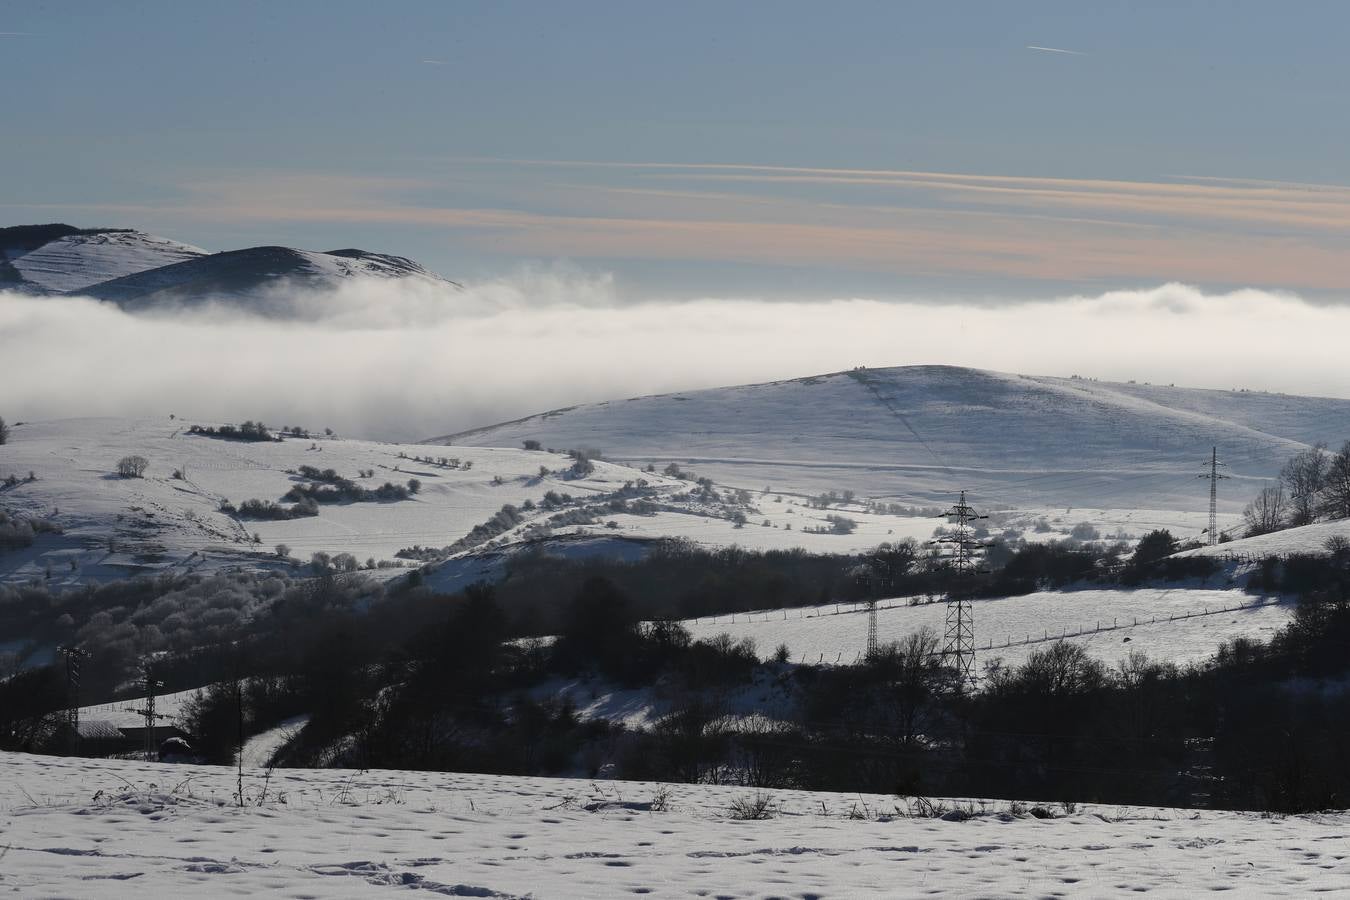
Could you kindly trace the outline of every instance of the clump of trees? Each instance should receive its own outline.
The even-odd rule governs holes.
[[[308,500],[313,503],[322,504],[345,502],[389,502],[405,500],[420,489],[421,482],[413,478],[405,485],[398,485],[388,482],[374,489],[365,488],[330,468],[321,470],[310,465],[301,465],[298,474],[310,482],[295,485],[282,497],[283,501],[298,503]]]
[[[0,419],[0,446],[8,443],[11,433],[10,427],[1,416]]]
[[[283,439],[278,435],[273,435],[262,422],[248,420],[238,425],[225,424],[218,427],[194,425],[189,427],[188,433],[216,438],[251,442],[278,441]]]
[[[853,533],[857,526],[856,520],[840,515],[830,514],[825,516],[825,526],[809,526],[801,530],[813,534],[824,534],[847,535]]]
[[[838,503],[851,504],[855,499],[856,495],[853,490],[845,490],[840,493],[832,490],[807,499],[807,503],[811,508],[826,509]]]
[[[143,478],[148,466],[148,461],[145,457],[137,455],[129,455],[120,459],[116,465],[116,474],[123,478]]]
[[[317,516],[319,511],[317,503],[309,498],[302,498],[300,501],[289,507],[265,500],[251,499],[244,501],[236,507],[227,500],[221,502],[220,511],[241,519],[256,520],[287,520]]]
[[[593,448],[573,449],[568,451],[567,455],[573,460],[573,464],[568,471],[568,476],[574,478],[582,478],[591,475],[594,471],[594,460],[603,458],[603,451]]]

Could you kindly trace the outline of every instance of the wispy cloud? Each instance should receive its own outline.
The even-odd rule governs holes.
[[[1027,45],[1025,49],[1036,51],[1078,56],[1082,56],[1089,55],[1081,51],[1043,46],[1035,45]]]

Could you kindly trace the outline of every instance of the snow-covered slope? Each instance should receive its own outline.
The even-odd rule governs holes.
[[[1062,818],[1038,819],[997,800],[959,803],[976,815],[965,821],[907,817],[907,804],[894,796],[767,790],[775,817],[761,821],[735,821],[729,806],[755,792],[746,788],[416,772],[277,769],[266,779],[258,769],[244,769],[245,807],[230,805],[237,788],[234,768],[0,754],[0,849],[0,886],[20,896],[207,896],[368,897],[409,890],[460,897],[935,897],[1136,896],[1183,899],[1222,891],[1245,897],[1302,897],[1350,892],[1350,868],[1344,865],[1347,813],[1271,817],[1245,813],[1087,805]]]
[[[277,287],[300,287],[313,290],[330,289],[352,277],[407,278],[450,284],[409,259],[348,249],[323,253],[268,245],[218,253],[114,279],[89,287],[84,293],[135,310],[174,304],[195,304],[210,301],[250,299],[249,307],[256,312],[283,314],[291,310]]]
[[[982,505],[1134,507],[1202,510],[1207,504],[1206,483],[1197,478],[1215,445],[1234,479],[1221,485],[1220,509],[1235,514],[1290,455],[1315,440],[1340,441],[1350,435],[1350,400],[1099,383],[1091,380],[1020,376],[943,365],[853,371],[770,383],[645,397],[567,408],[448,437],[455,443],[511,447],[531,438],[552,446],[599,446],[616,459],[636,463],[677,461],[727,484],[807,492],[850,488],[864,495],[939,503],[964,487]]]
[[[0,287],[16,288],[35,293],[57,293],[78,292],[94,284],[205,256],[206,250],[134,230],[77,229],[70,226],[54,225],[0,229]]]
[[[1350,520],[1329,521],[1236,540],[1214,546],[1207,546],[1178,554],[1180,556],[1210,556],[1225,558],[1247,559],[1295,554],[1326,555],[1330,552],[1328,541],[1334,539],[1350,542]]]

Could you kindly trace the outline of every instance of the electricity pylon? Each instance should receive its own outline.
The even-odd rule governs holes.
[[[1219,472],[1219,468],[1227,465],[1217,460],[1217,447],[1213,447],[1208,472],[1201,473],[1198,477],[1210,480],[1210,489],[1208,535],[1210,545],[1217,545],[1219,536],[1217,525],[1217,487],[1219,480],[1229,478],[1230,476]]]
[[[959,589],[949,593],[946,610],[946,626],[941,657],[944,664],[955,668],[964,683],[971,684],[975,681],[975,641],[972,605],[968,595]],[[958,525],[955,534],[939,538],[935,542],[953,546],[956,554],[951,558],[958,575],[974,575],[977,571],[977,556],[975,551],[985,545],[975,537],[970,523],[988,516],[978,514],[966,501],[966,492],[961,490],[959,502],[944,514]]]

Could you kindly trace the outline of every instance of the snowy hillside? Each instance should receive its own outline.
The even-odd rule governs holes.
[[[8,848],[0,865],[0,887],[24,896],[215,896],[370,897],[386,891],[419,890],[445,896],[585,898],[622,896],[813,897],[912,896],[1015,897],[1147,895],[1172,899],[1230,890],[1239,896],[1294,897],[1350,891],[1343,836],[1350,816],[1336,813],[1271,818],[1247,813],[1087,805],[1070,812],[1047,802],[1045,819],[1002,801],[950,801],[942,805],[962,812],[947,819],[911,817],[912,804],[893,796],[767,790],[772,818],[754,822],[733,818],[732,805],[757,793],[747,788],[413,772],[280,769],[269,774],[246,768],[243,786],[248,805],[230,805],[238,788],[231,768],[0,754],[0,847]]]
[[[121,278],[206,255],[206,250],[133,230],[84,230],[62,225],[0,228],[0,288],[18,289],[34,293],[55,293],[78,292],[98,283]]]
[[[947,520],[919,510],[881,512],[860,498],[820,508],[805,497],[784,492],[736,491],[600,461],[582,478],[572,472],[573,460],[562,454],[511,448],[405,445],[314,436],[256,443],[192,434],[192,419],[157,420],[89,419],[17,424],[0,460],[0,493],[0,511],[25,518],[46,518],[63,532],[38,534],[32,546],[0,552],[0,580],[42,578],[61,585],[158,572],[210,572],[224,567],[289,568],[318,552],[352,554],[363,564],[370,559],[409,567],[448,556],[438,551],[397,558],[399,550],[448,548],[511,504],[517,510],[501,529],[449,554],[457,557],[427,574],[431,585],[450,592],[504,570],[498,547],[533,546],[550,537],[549,552],[572,557],[596,553],[617,559],[633,559],[654,539],[679,537],[707,547],[739,546],[757,550],[802,548],[817,553],[855,553],[907,537],[925,541]],[[1110,539],[1136,539],[1156,527],[1191,536],[1203,528],[1204,514],[1185,511],[1038,508],[995,512],[988,523],[992,531],[1036,541],[1066,539],[1078,523],[1094,521]],[[309,483],[300,468],[328,469],[368,490],[417,478],[421,491],[402,501],[321,504],[313,516],[284,519],[251,519],[221,512],[221,502],[267,501],[278,504],[295,487]],[[120,458],[142,455],[149,464],[144,478],[118,478],[113,472]],[[852,530],[834,530],[831,515],[850,519]],[[291,548],[290,562],[275,557],[278,543]]]
[[[1239,590],[1216,590],[1179,587],[1038,592],[1024,596],[977,601],[973,604],[978,662],[999,658],[1009,665],[1021,664],[1029,654],[1061,637],[1084,646],[1089,653],[1112,667],[1138,650],[1156,661],[1197,662],[1212,656],[1220,643],[1239,637],[1265,641],[1288,622],[1294,606],[1275,597],[1256,597]],[[736,639],[753,638],[761,658],[770,658],[779,644],[786,644],[795,662],[852,664],[858,660],[866,647],[867,613],[861,604],[832,604],[824,606],[707,617],[683,622],[696,639],[727,633]],[[925,627],[942,636],[945,623],[945,603],[937,602],[914,605],[903,598],[878,602],[878,631],[881,644],[899,640]]]
[[[352,277],[407,278],[450,284],[409,259],[348,249],[322,253],[283,247],[255,247],[209,255],[111,280],[91,286],[83,293],[112,302],[133,311],[162,305],[248,298],[253,311],[278,315],[289,312],[288,299],[278,288],[329,289]]]
[[[1101,383],[1089,380],[1020,376],[943,365],[853,371],[770,383],[637,398],[561,409],[448,437],[453,443],[513,447],[530,438],[551,446],[602,446],[613,458],[637,464],[675,460],[721,482],[744,487],[812,492],[851,489],[867,496],[936,503],[950,501],[952,491],[965,488],[979,505],[1203,510],[1207,504],[1206,483],[1196,478],[1214,445],[1234,478],[1220,488],[1221,511],[1236,513],[1291,454],[1317,439],[1337,443],[1350,435],[1350,400]]]

